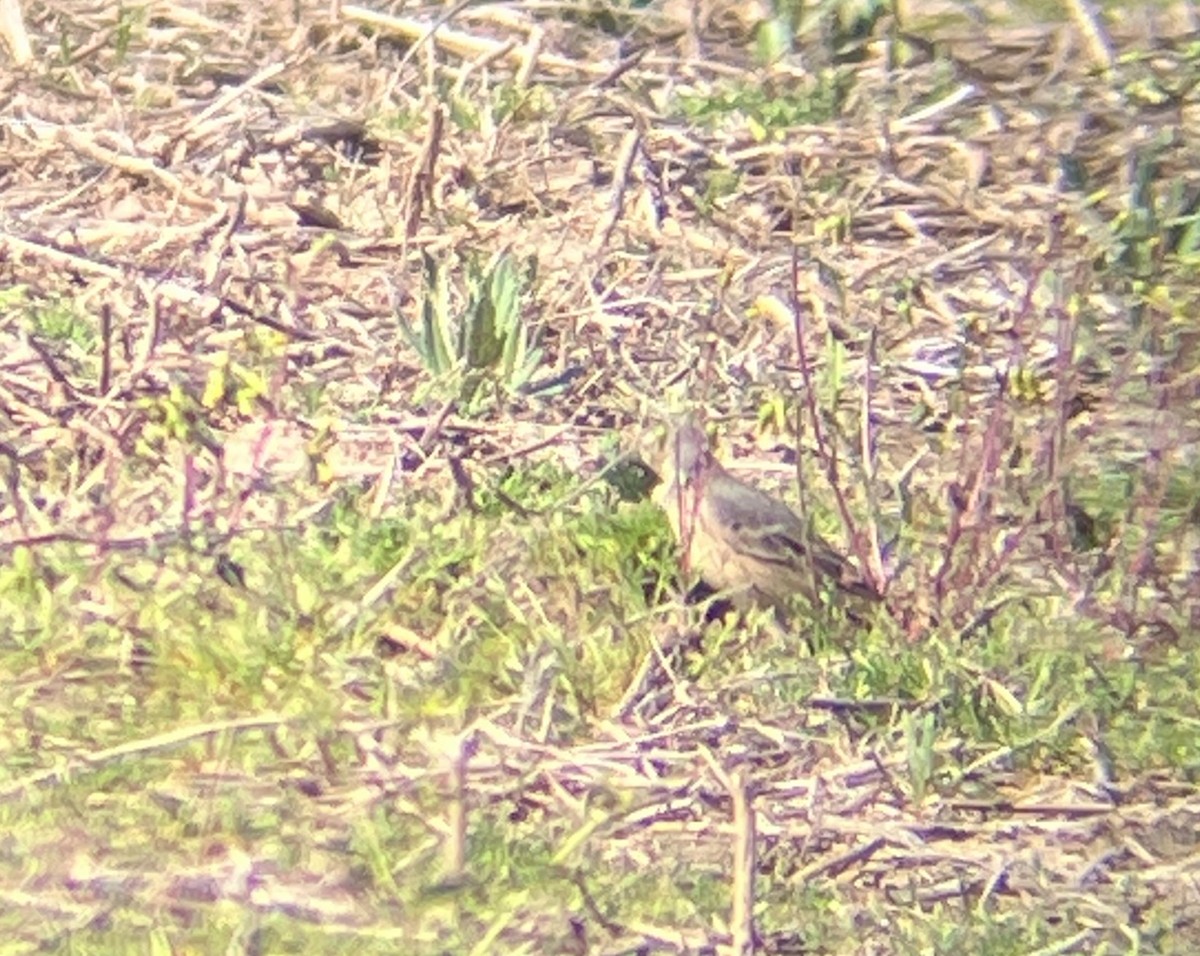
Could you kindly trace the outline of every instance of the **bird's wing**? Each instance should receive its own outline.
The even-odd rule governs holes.
[[[808,532],[797,515],[783,503],[752,486],[724,473],[712,479],[715,483],[704,497],[713,510],[715,519],[730,537],[730,543],[736,550],[767,563],[795,568],[807,561],[818,576],[828,579],[849,592],[866,596],[875,595],[874,590],[864,583],[856,568],[815,532]]]
[[[773,563],[788,563],[805,554],[803,525],[798,517],[783,503],[752,486],[723,472],[709,476],[710,484],[701,497],[712,509],[714,521],[735,541],[739,551]]]

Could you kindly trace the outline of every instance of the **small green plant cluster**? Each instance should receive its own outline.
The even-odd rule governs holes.
[[[774,0],[773,15],[761,22],[756,31],[756,52],[761,63],[774,63],[800,47],[812,49],[815,44],[825,48],[819,55],[837,62],[845,62],[861,58],[860,48],[872,34],[880,20],[889,15],[894,16],[894,4],[888,0],[824,0],[814,3],[809,0]]]
[[[434,381],[434,387],[458,396],[468,410],[477,409],[485,399],[485,387],[488,383],[510,394],[518,392],[528,383],[543,357],[536,329],[526,320],[522,308],[522,289],[533,269],[533,262],[523,272],[508,252],[493,257],[484,267],[468,262],[465,302],[460,308],[454,304],[446,271],[428,252],[424,256],[424,285],[419,324],[414,325],[402,314],[398,314],[402,334]]]
[[[798,125],[828,121],[839,116],[850,87],[850,75],[834,70],[826,70],[802,83],[791,83],[788,89],[775,89],[770,85],[739,82],[702,94],[681,95],[679,103],[681,111],[688,120],[712,126],[731,114],[744,115],[758,137],[762,140],[776,131]]]

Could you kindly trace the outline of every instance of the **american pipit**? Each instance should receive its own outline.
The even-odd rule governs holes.
[[[823,581],[831,582],[838,590],[865,598],[880,598],[846,559],[818,536],[807,531],[799,517],[781,501],[730,474],[711,454],[704,431],[690,418],[674,424],[654,464],[662,482],[654,489],[653,498],[665,511],[688,565],[712,588],[727,593],[736,604],[757,603],[782,607],[796,594],[815,601]]]

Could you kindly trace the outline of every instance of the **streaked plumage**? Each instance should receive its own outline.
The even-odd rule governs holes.
[[[879,598],[852,565],[817,535],[807,532],[799,517],[783,502],[730,474],[711,454],[704,431],[688,418],[673,426],[655,465],[662,480],[655,490],[653,499],[664,509],[684,555],[685,563],[712,588],[726,593],[737,602],[784,605],[797,593],[813,601],[827,579],[842,591],[864,598]]]

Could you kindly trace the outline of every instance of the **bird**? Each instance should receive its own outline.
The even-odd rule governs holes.
[[[799,517],[780,500],[731,474],[712,454],[705,432],[692,416],[686,416],[674,422],[656,453],[653,467],[660,480],[651,493],[652,500],[664,511],[683,555],[684,567],[697,573],[706,585],[728,597],[735,606],[769,606],[782,611],[798,594],[813,603],[819,599],[822,582],[830,582],[841,592],[876,601],[882,598],[851,563],[822,538],[807,529]]]

